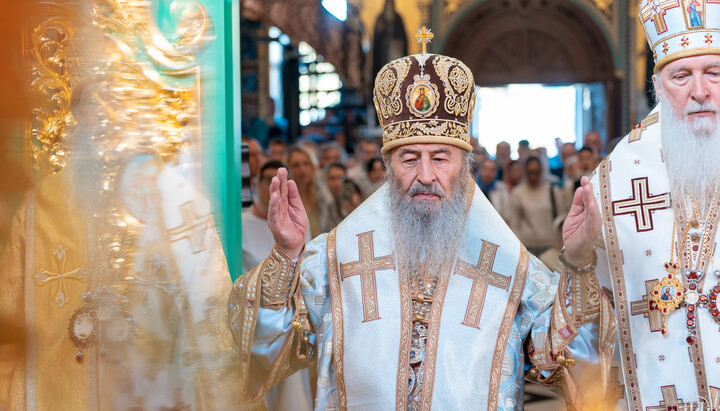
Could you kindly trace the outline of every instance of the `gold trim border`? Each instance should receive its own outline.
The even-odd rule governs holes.
[[[620,348],[622,353],[624,378],[625,382],[626,398],[632,410],[643,410],[636,369],[634,362],[634,354],[630,324],[630,317],[622,263],[622,257],[619,247],[617,232],[612,210],[611,192],[609,175],[610,167],[609,157],[602,161],[599,167],[599,177],[601,196],[601,205],[603,213],[605,235],[609,265],[612,277],[615,302],[615,308],[619,326],[622,333]]]
[[[408,404],[408,383],[410,364],[410,352],[412,341],[412,299],[410,285],[410,278],[409,274],[406,270],[400,269],[399,276],[401,323],[398,365],[396,387],[396,411],[406,411]]]
[[[516,270],[513,286],[501,325],[492,361],[492,365],[489,383],[487,410],[493,410],[497,409],[502,367],[502,363],[504,356],[507,343],[520,299],[523,293],[526,278],[529,264],[529,254],[525,248],[521,246],[519,259]]]
[[[335,376],[338,398],[338,407],[339,411],[347,411],[347,396],[345,388],[344,369],[343,359],[344,351],[344,336],[342,304],[342,299],[338,269],[336,243],[336,235],[337,227],[329,233],[327,240],[327,265],[331,299],[333,331],[333,344],[334,350],[333,354],[335,366]]]

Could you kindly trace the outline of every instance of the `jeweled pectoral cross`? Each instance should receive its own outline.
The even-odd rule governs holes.
[[[65,268],[67,260],[68,250],[59,245],[52,253],[56,262],[57,272],[55,273],[39,268],[33,276],[36,286],[40,287],[51,282],[57,281],[57,287],[52,302],[56,304],[61,308],[71,300],[66,287],[66,280],[74,280],[86,282],[87,273],[82,265],[66,273]]]
[[[425,54],[427,50],[426,49],[428,43],[434,38],[434,34],[426,26],[422,26],[422,28],[417,31],[415,37],[418,41],[418,43],[422,43],[422,53]]]
[[[153,308],[150,302],[150,294],[153,289],[161,290],[169,295],[173,295],[176,290],[176,284],[171,281],[161,281],[159,277],[166,274],[166,264],[164,259],[158,254],[147,259],[146,262],[149,274],[146,278],[140,277],[136,272],[134,275],[126,277],[125,281],[128,286],[135,284],[145,286],[144,292],[140,306],[143,312],[147,313],[149,309]]]
[[[357,234],[359,249],[359,260],[353,262],[340,264],[340,269],[341,281],[356,275],[360,276],[363,313],[363,322],[366,322],[380,319],[378,305],[375,271],[394,269],[395,267],[393,254],[375,258],[374,254],[373,231]]]
[[[508,291],[512,278],[492,271],[498,247],[498,245],[483,240],[483,241],[477,265],[473,265],[464,261],[458,259],[454,273],[473,280],[472,287],[464,319],[462,324],[471,327],[479,329],[480,319],[488,286],[493,286]]]
[[[649,319],[650,328],[651,332],[657,332],[662,330],[663,324],[663,317],[652,297],[654,288],[659,282],[659,280],[650,280],[645,282],[646,290],[646,295],[643,296],[641,300],[631,302],[631,315],[643,315],[644,317]]]

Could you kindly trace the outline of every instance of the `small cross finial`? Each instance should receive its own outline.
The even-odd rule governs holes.
[[[422,28],[418,30],[415,36],[419,43],[422,43],[422,54],[426,53],[426,47],[429,42],[434,38],[434,34],[426,26],[422,26]]]

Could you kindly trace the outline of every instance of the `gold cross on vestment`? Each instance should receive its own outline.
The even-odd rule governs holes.
[[[680,7],[680,0],[650,0],[641,8],[640,13],[642,21],[645,22],[652,20],[655,26],[656,31],[658,35],[663,33],[668,30],[667,24],[665,18],[667,10],[673,8]]]
[[[395,269],[394,258],[392,254],[375,258],[374,254],[373,231],[369,231],[357,235],[359,248],[359,260],[350,263],[340,264],[341,281],[356,275],[360,276],[363,313],[363,322],[367,322],[380,319],[379,315],[375,271]]]
[[[418,43],[422,43],[422,54],[426,53],[426,47],[429,42],[434,38],[434,34],[426,26],[422,26],[422,28],[417,31],[415,37],[418,41]]]
[[[685,406],[690,404],[685,402],[677,397],[676,387],[673,385],[669,385],[667,386],[662,386],[661,389],[663,399],[658,406],[652,406],[646,407],[646,411],[661,411],[674,410],[685,409]]]
[[[160,281],[159,276],[166,276],[166,261],[158,254],[147,259],[146,261],[149,274],[146,279],[136,274],[126,277],[125,281],[127,285],[137,284],[145,287],[144,293],[140,305],[141,309],[146,313],[153,307],[150,302],[150,292],[154,289],[158,289],[163,291],[169,295],[173,295],[176,290],[176,284],[171,281]]]
[[[43,269],[38,269],[33,276],[36,286],[40,287],[50,282],[57,281],[58,283],[52,302],[56,304],[61,308],[71,300],[66,287],[66,280],[76,280],[86,282],[87,273],[82,265],[66,273],[65,268],[67,260],[68,250],[59,245],[52,253],[56,262],[57,274]]]
[[[169,230],[170,241],[175,242],[186,238],[189,240],[193,255],[205,250],[205,234],[210,222],[210,213],[202,216],[197,216],[192,202],[190,201],[183,204],[179,207],[182,218],[182,225],[178,227]]]
[[[464,319],[462,324],[471,327],[479,329],[480,319],[488,286],[493,286],[508,291],[512,278],[492,271],[497,251],[499,246],[490,242],[483,240],[481,249],[477,265],[473,265],[462,260],[458,260],[454,273],[473,280],[472,287]]]
[[[663,326],[663,319],[661,311],[651,297],[654,288],[660,281],[656,279],[646,281],[646,295],[643,296],[641,300],[631,302],[631,315],[638,315],[642,314],[645,318],[649,318],[650,328],[651,332],[661,331]]]

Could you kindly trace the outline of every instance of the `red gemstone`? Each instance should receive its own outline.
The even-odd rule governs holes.
[[[695,271],[691,271],[689,275],[689,278],[692,279],[697,279],[697,273]]]
[[[720,312],[717,310],[716,310],[712,312],[712,314],[714,317],[718,317],[716,316],[720,315]]]
[[[720,287],[716,286],[717,287],[714,287],[713,291],[716,293],[720,293]]]
[[[694,326],[694,321],[692,320],[688,320],[687,323],[686,323],[688,327],[690,327]]]
[[[696,244],[697,245],[693,245],[692,250],[693,252],[697,252],[699,250],[699,246]]]
[[[689,312],[693,312],[695,310],[695,306],[693,305],[689,305],[687,308],[687,309]]]
[[[665,263],[665,267],[666,269],[669,268],[669,264],[667,263]]]
[[[709,302],[709,308],[713,309],[716,308],[716,304],[715,302],[711,302],[710,304]]]
[[[688,343],[692,343],[694,342],[694,338],[692,336],[688,336],[686,339],[686,340]]]
[[[668,274],[667,278],[668,277],[670,279],[672,279],[672,274]]]
[[[706,297],[705,295],[701,295],[700,297],[700,301],[703,302],[705,302],[707,298]]]
[[[662,335],[665,335],[666,334],[666,330],[664,328],[662,329],[661,330]]]
[[[78,363],[82,363],[83,361],[83,356],[82,352],[79,352],[76,356],[76,360]]]
[[[697,288],[697,285],[693,283],[689,284],[689,289],[694,290]]]
[[[680,296],[683,295],[679,292],[677,292],[677,296]]]
[[[667,312],[667,308],[663,308],[662,312],[663,310],[663,312]]]
[[[654,293],[656,295],[660,294],[659,293],[659,291],[655,290]]]
[[[692,312],[688,312],[687,317],[689,319],[694,319],[694,314]]]

